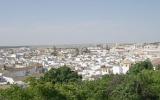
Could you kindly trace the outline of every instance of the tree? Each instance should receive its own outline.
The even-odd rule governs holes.
[[[33,77],[28,78],[26,82],[29,82],[29,86],[25,88],[21,88],[16,86],[10,86],[12,87],[4,90],[0,90],[0,100],[159,100],[160,98],[160,70],[153,70],[153,67],[149,60],[145,60],[147,61],[137,63],[137,64],[133,65],[128,74],[124,75],[106,75],[96,80],[90,81],[81,81],[82,77],[75,72],[73,71],[69,68],[65,66],[63,66],[57,69],[52,69],[46,73],[45,74],[44,76],[39,79],[37,79]]]
[[[137,63],[131,66],[131,69],[129,71],[130,74],[137,74],[141,72],[141,71],[145,69],[149,70],[153,70],[153,66],[150,60],[147,59],[147,60]]]
[[[44,82],[46,83],[39,83],[33,86],[30,86],[28,89],[28,94],[29,92],[32,96],[33,100],[66,100],[66,97],[57,90],[55,89],[54,84],[53,84],[49,82]]]
[[[58,82],[59,83],[76,82],[77,82],[81,81],[82,77],[82,76],[77,74],[77,73],[73,71],[68,67],[65,66],[61,67],[57,69],[53,68],[45,74],[43,78],[45,82],[46,81],[56,83]]]
[[[32,98],[32,96],[28,93],[26,89],[23,89],[17,86],[14,85],[9,88],[4,90],[2,90],[0,92],[0,100],[31,100]]]

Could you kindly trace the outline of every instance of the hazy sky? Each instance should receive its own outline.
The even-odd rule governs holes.
[[[0,45],[29,45],[33,44],[34,45],[39,44],[37,45],[48,44],[69,44],[84,43],[121,42],[143,42],[160,41],[160,0],[0,0]]]

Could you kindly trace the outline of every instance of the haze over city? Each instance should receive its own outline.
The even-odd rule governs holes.
[[[10,45],[8,46],[21,45],[41,45],[64,44],[96,43],[117,42],[154,42],[160,40],[160,27],[159,29],[160,22],[159,17],[160,19],[160,1],[158,0],[150,1],[152,0],[44,0],[27,0],[4,0],[0,2],[0,45],[3,46]]]

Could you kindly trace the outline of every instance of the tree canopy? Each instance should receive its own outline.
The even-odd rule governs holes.
[[[78,82],[82,80],[82,76],[77,74],[76,72],[72,71],[69,67],[65,66],[61,67],[57,69],[53,68],[46,73],[43,78],[43,81],[57,83],[63,83],[74,82]]]
[[[0,100],[159,100],[160,98],[160,70],[153,70],[153,67],[150,61],[148,60],[147,60],[145,61],[134,64],[128,72],[127,74],[123,75],[106,75],[99,79],[91,81],[82,81],[82,76],[73,71],[69,68],[65,66],[61,67],[57,69],[52,69],[46,73],[45,74],[44,76],[39,79],[32,77],[29,78],[25,81],[29,83],[28,87],[24,88],[19,87],[15,85],[10,87],[11,88],[5,89],[0,91]]]

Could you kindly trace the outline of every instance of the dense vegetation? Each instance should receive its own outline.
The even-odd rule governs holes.
[[[160,71],[158,66],[157,70],[153,70],[153,67],[150,61],[146,60],[147,61],[136,63],[138,64],[133,65],[129,71],[126,75],[106,75],[104,76],[100,79],[92,81],[82,81],[82,77],[75,72],[71,71],[71,69],[65,66],[58,69],[52,69],[45,74],[44,76],[39,79],[37,79],[33,77],[31,77],[26,80],[29,84],[29,86],[24,88],[20,87],[14,85],[9,88],[4,90],[0,90],[0,100],[159,100],[160,98]]]

